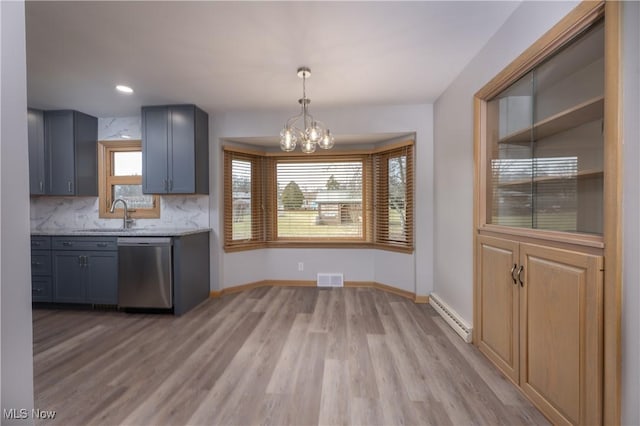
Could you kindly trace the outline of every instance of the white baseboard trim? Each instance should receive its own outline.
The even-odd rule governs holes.
[[[439,314],[466,343],[471,343],[472,339],[472,327],[467,324],[456,311],[440,299],[438,295],[432,292],[429,297],[429,303]]]

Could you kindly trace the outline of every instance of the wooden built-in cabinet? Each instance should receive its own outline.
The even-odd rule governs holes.
[[[547,417],[555,424],[601,424],[602,372],[602,256],[594,255],[514,241],[508,239],[480,236],[478,240],[478,294],[481,316],[476,328],[478,346],[486,356],[529,396]]]
[[[619,3],[584,1],[477,93],[474,100],[475,133],[474,268],[474,344],[555,424],[618,424],[620,420],[620,299],[621,291],[620,222],[620,126]]]

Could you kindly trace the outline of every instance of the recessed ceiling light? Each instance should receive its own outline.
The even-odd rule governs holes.
[[[131,87],[123,85],[117,85],[116,88],[119,91],[125,93],[129,93],[127,94],[133,93],[133,89]]]

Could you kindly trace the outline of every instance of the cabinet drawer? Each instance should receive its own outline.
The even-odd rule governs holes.
[[[33,276],[47,276],[51,275],[51,252],[37,251],[33,250],[31,256],[31,272]]]
[[[52,281],[50,277],[33,277],[32,282],[32,302],[52,302]]]
[[[51,237],[47,236],[32,236],[31,239],[31,246],[32,250],[49,250],[51,247]]]
[[[117,251],[117,238],[113,237],[54,237],[52,246],[56,250],[70,250]]]

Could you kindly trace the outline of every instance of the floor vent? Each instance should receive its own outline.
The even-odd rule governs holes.
[[[317,287],[344,287],[343,273],[317,273]]]
[[[472,328],[465,323],[458,314],[439,298],[435,293],[431,293],[429,297],[429,302],[432,306],[454,330],[458,334],[460,335],[465,342],[470,343],[472,340]]]

